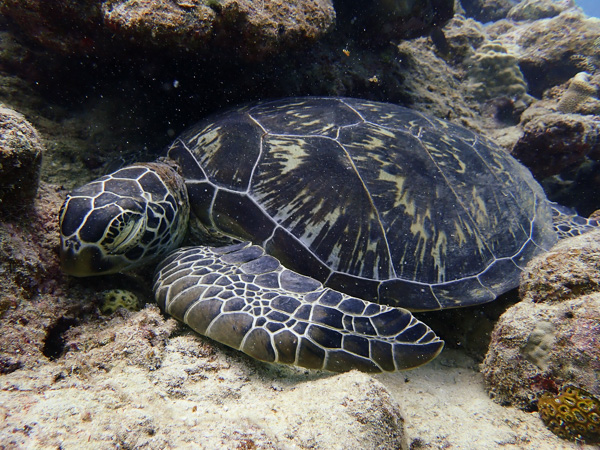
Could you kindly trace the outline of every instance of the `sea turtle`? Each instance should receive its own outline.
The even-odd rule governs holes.
[[[160,307],[198,332],[262,360],[337,371],[355,368],[371,372],[407,369],[430,361],[441,351],[444,342],[407,310],[429,310],[481,304],[516,286],[523,266],[535,255],[552,247],[559,233],[576,233],[598,224],[579,217],[566,217],[553,207],[527,169],[492,142],[458,125],[396,105],[349,98],[305,98],[275,100],[249,105],[212,116],[182,133],[158,162],[130,165],[77,189],[68,196],[60,212],[61,256],[64,271],[77,277],[125,271],[161,259],[154,278],[155,297]],[[177,249],[186,235],[192,247]],[[559,219],[553,225],[553,209]]]

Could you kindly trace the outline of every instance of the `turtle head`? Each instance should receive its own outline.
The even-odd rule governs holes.
[[[128,166],[79,188],[68,195],[59,213],[60,229],[60,253],[62,269],[67,273],[76,276],[88,276],[122,272],[154,261],[180,245],[186,233],[189,216],[189,203],[184,181],[174,168],[165,163],[149,163]]]

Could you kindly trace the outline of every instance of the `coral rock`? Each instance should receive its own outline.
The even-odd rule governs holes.
[[[517,57],[509,52],[499,41],[492,41],[481,46],[471,58],[472,69],[469,74],[471,81],[470,88],[474,96],[481,100],[487,100],[500,97],[517,98],[523,98],[526,94],[527,90],[527,86],[519,67]]]
[[[30,205],[37,191],[43,151],[44,147],[36,130],[22,115],[0,104],[0,210],[9,211],[21,210]]]
[[[600,151],[600,122],[593,116],[554,113],[543,108],[534,108],[531,113],[525,112],[523,118],[523,134],[512,148],[512,154],[530,169],[534,175],[539,179],[560,173],[564,170],[580,164],[588,157],[596,158]]]
[[[584,235],[560,241],[551,251],[534,259],[528,266],[523,276],[521,292],[523,300],[506,311],[499,320],[492,335],[492,340],[482,368],[488,390],[494,399],[503,404],[511,404],[526,410],[534,410],[536,400],[542,393],[567,384],[575,384],[597,396],[600,391],[600,250],[600,231],[593,231]]]
[[[508,18],[515,21],[531,21],[541,19],[554,17],[567,10],[576,8],[575,0],[524,0],[513,7],[508,13]]]
[[[194,49],[216,45],[231,50],[238,48],[247,59],[253,59],[299,42],[314,40],[326,32],[333,24],[335,17],[333,6],[329,0],[319,0],[283,2],[279,1],[225,0],[203,1],[193,0],[170,2],[158,0],[146,0],[144,1],[113,1],[103,3],[102,10],[105,24],[111,29],[124,36],[129,37],[141,43],[146,47]]]
[[[565,113],[582,113],[584,114],[590,110],[590,107],[597,111],[600,110],[600,102],[597,98],[597,88],[590,81],[590,75],[586,72],[580,72],[573,77],[569,82],[567,90],[563,94],[557,106],[558,110]],[[591,103],[594,105],[589,105]]]
[[[574,299],[578,297],[600,291],[600,231],[595,231],[573,238],[559,241],[550,251],[532,261],[523,275],[520,290],[521,297],[531,299],[534,303],[547,302],[555,302]]]
[[[538,20],[526,26],[517,28],[513,33],[515,42],[520,47],[519,58],[519,65],[529,85],[531,95],[540,97],[544,91],[551,87],[565,82],[576,74],[582,71],[593,72],[600,66],[600,21],[594,18],[589,18],[576,10],[568,10],[553,18]]]
[[[461,0],[461,4],[467,15],[483,23],[498,20],[505,18],[510,9],[518,2],[515,0]]]
[[[27,36],[46,47],[65,54],[114,53],[115,49],[123,46],[153,50],[160,49],[191,51],[216,52],[225,50],[248,59],[254,59],[287,47],[314,40],[328,31],[334,23],[335,13],[331,0],[298,0],[287,2],[276,0],[179,0],[175,1],[155,0],[87,0],[78,2],[34,0],[0,0],[0,12],[9,17],[22,28]]]

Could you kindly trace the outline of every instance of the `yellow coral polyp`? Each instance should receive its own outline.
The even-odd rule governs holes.
[[[600,400],[584,390],[575,386],[570,385],[563,388],[557,396],[545,392],[538,401],[538,409],[543,422],[552,432],[562,438],[590,444],[600,444]]]
[[[117,289],[103,291],[103,301],[99,309],[100,309],[101,313],[106,315],[114,313],[120,306],[131,311],[138,311],[140,308],[138,297],[136,295],[129,291]]]

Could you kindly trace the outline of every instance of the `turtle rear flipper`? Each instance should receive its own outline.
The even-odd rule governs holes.
[[[243,243],[221,248],[191,247],[180,249],[169,255],[157,270],[154,283],[155,296],[159,305],[164,311],[185,323],[197,332],[261,360],[339,372],[355,369],[370,372],[396,371],[413,368],[426,363],[437,356],[443,348],[443,342],[424,324],[416,319],[407,310],[374,304],[324,287],[318,281],[283,268],[276,259],[265,254],[261,247]]]
[[[580,235],[599,227],[600,223],[598,220],[579,216],[575,210],[556,203],[551,203],[553,226],[558,235],[559,239],[562,239]]]

